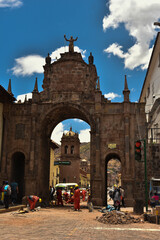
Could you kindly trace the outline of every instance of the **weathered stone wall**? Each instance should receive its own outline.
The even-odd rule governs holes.
[[[22,103],[16,103],[8,105],[4,111],[5,121],[3,147],[1,170],[0,180],[8,179],[10,182],[12,175],[12,157],[15,152],[22,152],[25,157],[25,174],[24,178],[25,186],[25,194],[36,194],[44,197],[48,196],[49,173],[49,164],[50,156],[49,145],[51,133],[56,125],[63,120],[71,118],[79,118],[90,124],[91,130],[91,190],[93,203],[97,205],[106,205],[106,162],[113,157],[117,158],[121,161],[122,167],[122,186],[125,188],[126,200],[127,205],[133,205],[135,194],[138,194],[137,189],[139,179],[138,171],[140,171],[142,166],[134,160],[134,141],[145,137],[145,119],[144,104],[134,103],[130,103],[127,96],[123,103],[112,103],[103,96],[99,88],[96,69],[92,62],[89,64],[85,63],[79,53],[64,53],[59,60],[51,64],[47,63],[44,67],[44,72],[43,91],[39,93],[35,88],[32,101]],[[113,149],[108,148],[113,142],[117,146]],[[127,89],[125,94],[129,94]]]

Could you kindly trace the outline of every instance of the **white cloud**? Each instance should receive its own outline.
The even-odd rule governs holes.
[[[9,8],[19,7],[23,5],[23,2],[20,0],[0,0],[0,8],[2,8],[11,7]]]
[[[39,55],[29,55],[27,56],[26,56],[15,59],[16,62],[14,67],[10,70],[12,71],[14,75],[19,76],[30,76],[34,74],[35,73],[43,73],[43,67],[45,64],[45,58]],[[52,62],[53,62],[60,58],[60,53],[68,52],[68,46],[64,47],[60,47],[50,54]],[[74,48],[76,52],[80,52],[81,53],[83,58],[85,58],[85,56],[86,50],[81,50],[79,47],[75,46]]]
[[[111,53],[113,53],[113,55],[116,55],[120,57],[121,58],[125,58],[125,55],[122,50],[121,51],[122,46],[120,46],[116,43],[113,43],[113,44],[108,47],[108,48],[104,50],[104,52]],[[110,55],[109,56],[110,58]]]
[[[79,119],[75,119],[77,118],[73,119],[75,122],[79,122],[80,123],[85,122],[83,120]]]
[[[30,55],[28,56],[27,56],[15,59],[16,63],[14,67],[10,70],[12,70],[14,75],[19,76],[29,76],[33,74],[34,73],[42,73],[43,71],[43,66],[45,63],[45,59],[42,57],[38,55]]]
[[[131,92],[135,92],[136,90],[137,89],[133,88],[132,87]]]
[[[50,56],[51,56],[52,62],[56,61],[55,60],[60,58],[62,56],[59,54],[64,53],[69,51],[69,47],[67,46],[63,46],[57,49],[53,52],[52,52]],[[82,58],[83,58],[87,57],[85,56],[86,52],[86,50],[83,50],[78,47],[79,46],[74,46],[74,51],[77,52],[81,53],[82,54]]]
[[[120,98],[122,96],[115,93],[111,92],[112,93],[104,94],[104,97],[108,99],[108,100],[112,100],[116,98]]]
[[[84,142],[90,142],[90,129],[84,129],[86,130],[81,130],[79,134],[79,138],[81,143]]]
[[[51,139],[56,142],[56,143],[61,144],[61,141],[60,143],[63,133],[66,133],[70,130],[64,130],[64,124],[63,126],[62,122],[58,124],[53,131],[51,135]],[[84,129],[86,130],[81,130],[79,134],[79,138],[81,143],[84,142],[90,142],[90,129]]]
[[[139,66],[143,69],[147,69],[150,56],[151,56],[152,48],[150,48],[150,43],[156,35],[155,26],[154,28],[153,23],[159,19],[160,15],[159,16],[160,8],[160,0],[134,0],[130,1],[126,0],[109,0],[108,4],[110,13],[109,15],[104,17],[103,22],[103,26],[104,32],[107,28],[111,27],[115,29],[118,28],[120,23],[123,23],[130,36],[135,40],[135,44],[129,48],[127,52],[122,51],[123,48],[124,47],[116,43],[111,44],[108,48],[104,50],[106,52],[110,54],[111,53],[125,60],[124,61],[125,68],[133,69]]]
[[[17,103],[19,101],[24,102],[26,97],[26,100],[31,99],[32,99],[32,93],[25,93],[27,94],[18,95],[17,98]]]
[[[61,145],[61,141],[60,143],[64,130],[64,125],[61,123],[59,123],[54,129],[51,135],[51,139],[57,143]]]

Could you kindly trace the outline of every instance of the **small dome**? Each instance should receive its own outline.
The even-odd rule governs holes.
[[[69,136],[75,136],[76,133],[72,131],[72,127],[71,126],[70,131],[69,131],[64,135]]]

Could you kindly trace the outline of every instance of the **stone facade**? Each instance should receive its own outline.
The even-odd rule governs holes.
[[[59,148],[59,145],[55,143],[55,142],[51,140],[50,143],[50,173],[49,186],[54,186],[55,188],[55,185],[59,183],[59,166],[54,164],[55,162],[55,150]]]
[[[7,105],[4,109],[4,113],[5,123],[4,130],[3,149],[1,165],[0,181],[7,179],[10,181],[13,176],[20,174],[14,169],[14,165],[19,161],[23,162],[19,170],[25,173],[19,177],[23,188],[23,194],[35,194],[45,198],[48,194],[50,156],[49,146],[51,133],[57,124],[66,119],[73,118],[78,118],[84,120],[90,125],[91,131],[91,155],[90,157],[91,163],[90,167],[91,171],[91,192],[93,204],[98,205],[105,205],[107,196],[106,189],[107,184],[106,179],[107,167],[107,163],[111,158],[116,158],[121,161],[122,171],[122,186],[125,190],[126,204],[132,206],[137,193],[135,189],[135,184],[138,178],[137,169],[141,168],[141,163],[135,162],[134,155],[134,141],[145,136],[145,118],[144,103],[131,103],[129,100],[129,92],[126,79],[125,78],[124,99],[123,103],[112,103],[103,96],[100,90],[99,78],[98,78],[92,55],[90,55],[88,64],[84,62],[80,53],[72,52],[62,54],[60,59],[53,63],[48,55],[44,69],[43,92],[38,92],[37,79],[36,81],[32,99],[23,103],[12,103]],[[114,148],[110,148],[110,144],[114,144]]]
[[[66,166],[60,165],[60,183],[64,182],[71,183],[75,183],[79,184],[80,180],[80,143],[78,135],[78,133],[74,133],[72,130],[72,128],[70,128],[70,131],[65,134],[63,134],[61,141],[61,161],[66,161],[70,162],[70,165],[64,165]]]

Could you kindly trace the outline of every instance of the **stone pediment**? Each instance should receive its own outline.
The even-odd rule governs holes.
[[[62,57],[55,62],[51,64],[55,64],[59,62],[66,61],[79,61],[85,64],[87,64],[83,59],[81,53],[76,52],[70,53],[71,52],[68,52],[60,54],[61,56]]]
[[[94,95],[95,90],[96,88],[97,74],[96,70],[95,65],[91,64],[87,64],[82,58],[81,54],[76,52],[70,53],[71,52],[67,52],[62,54],[61,53],[61,58],[56,61],[52,63],[47,62],[45,66],[44,67],[44,77],[43,84],[42,86],[44,90],[41,94],[41,99],[45,99],[52,100],[61,92],[62,97],[63,93],[68,96],[69,95],[75,95],[85,93]]]

